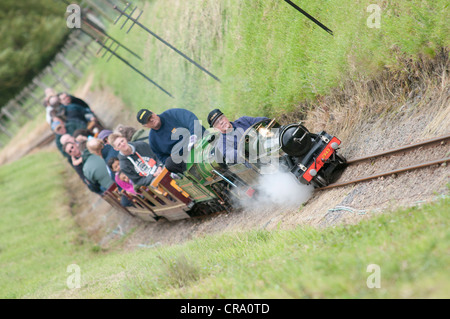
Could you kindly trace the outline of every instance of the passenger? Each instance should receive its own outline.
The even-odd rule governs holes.
[[[51,125],[55,118],[57,117],[65,121],[66,121],[63,110],[60,106],[59,103],[57,96],[49,96],[47,100],[46,113],[46,121]]]
[[[112,174],[112,177],[117,185],[119,191],[122,193],[120,202],[123,207],[133,206],[133,204],[131,200],[122,192],[124,191],[120,185],[122,183],[118,183],[117,178],[118,180],[117,174],[119,173],[120,169],[120,163],[118,158],[117,157],[113,157],[108,160],[108,161],[107,165],[109,170]],[[135,192],[133,187],[134,194],[136,194],[136,190]]]
[[[89,140],[88,140],[86,144],[87,147],[90,152],[103,158],[106,166],[109,160],[109,159],[113,157],[117,157],[119,152],[112,147],[111,145],[107,144],[105,145],[102,140],[101,140],[97,138],[93,138]]]
[[[183,173],[186,169],[186,164],[188,153],[183,150],[190,150],[197,140],[197,135],[202,136],[205,129],[199,122],[197,116],[193,113],[187,110],[178,108],[174,108],[165,111],[158,115],[146,109],[141,109],[137,114],[137,120],[145,127],[151,129],[149,135],[149,143],[152,149],[160,161],[165,164],[166,168],[171,172],[178,173]],[[190,136],[186,136],[188,132]]]
[[[149,130],[144,129],[140,129],[138,130],[133,127],[129,126],[125,126],[121,124],[120,124],[116,127],[115,131],[119,133],[126,138],[128,142],[140,141],[144,141],[148,142]]]
[[[78,166],[82,167],[82,154],[76,142],[69,141],[64,144],[63,147],[64,152],[71,156],[71,162],[74,167],[78,167]]]
[[[120,171],[116,174],[115,179],[116,184],[125,191],[132,194],[137,195],[137,194],[134,188],[134,184],[133,183],[125,173],[121,170],[118,170]]]
[[[82,153],[83,169],[83,173],[86,179],[90,182],[99,185],[101,193],[105,192],[108,188],[112,186],[114,182],[109,173],[108,172],[105,162],[102,157],[91,153],[87,148]]]
[[[97,137],[99,139],[103,141],[104,145],[108,144],[108,137],[112,132],[111,130],[103,129],[105,130],[100,131]]]
[[[45,97],[48,98],[52,96],[53,96],[57,95],[55,90],[52,88],[46,88],[44,91]]]
[[[67,134],[72,135],[78,129],[85,129],[86,127],[84,123],[79,121],[73,120],[72,120],[65,122],[62,119],[58,118],[54,118],[54,120],[51,126],[52,129],[55,135],[55,137],[56,145],[59,151],[64,155],[64,153],[60,139],[63,135]]]
[[[52,123],[51,127],[55,134],[60,135],[69,134],[73,136],[73,133],[78,129],[85,129],[86,127],[85,123],[79,121],[73,120],[71,120],[65,121],[60,118],[56,117]]]
[[[63,144],[62,148],[65,154],[67,154],[68,158],[69,158],[69,162],[74,169],[83,181],[84,182],[86,183],[85,178],[83,171],[82,155],[77,143],[74,141],[68,140]],[[63,135],[66,136],[68,135]]]
[[[74,104],[74,103],[66,105],[61,104],[60,99],[56,96],[50,98],[49,102],[53,109],[57,111],[57,117],[63,117],[67,120],[73,120],[71,119],[78,120],[84,122],[88,127],[91,121],[95,123],[95,116],[90,110],[85,108],[80,105]]]
[[[209,114],[207,118],[210,127],[219,130],[221,134],[221,139],[217,142],[216,147],[225,159],[226,163],[231,164],[238,163],[238,144],[244,134],[245,131],[253,125],[269,118],[264,117],[253,117],[243,116],[232,122],[230,122],[226,116],[218,109],[214,109]]]
[[[52,114],[53,109],[48,103],[48,99],[46,98],[43,103],[44,107],[45,107],[46,117],[46,121],[50,126],[52,123],[52,117],[56,115],[53,112]]]
[[[128,143],[126,138],[117,133],[111,133],[108,138],[109,142],[119,153],[118,157],[120,164],[120,168],[130,179],[134,185],[141,186],[149,186],[155,177],[159,175],[162,170],[162,164],[157,158],[148,143],[141,141]]]
[[[83,100],[79,98],[75,97],[71,95],[66,92],[62,92],[58,94],[58,97],[60,101],[60,103],[64,105],[75,104],[79,105],[87,109],[92,112],[89,105]]]
[[[75,138],[71,135],[67,133],[65,134],[60,137],[60,141],[61,145],[63,145],[67,143],[67,142],[71,142],[76,143],[76,142]]]
[[[42,103],[46,110],[46,120],[50,126],[52,122],[52,116],[55,116],[55,113],[51,114],[53,110],[53,108],[50,104],[49,101],[52,97],[57,95],[54,89],[50,88],[46,88],[44,91],[44,98],[42,102]]]
[[[92,134],[89,130],[85,129],[76,129],[78,130],[74,131],[73,136],[75,140],[75,141],[79,143],[83,141],[86,142],[91,139],[93,138]]]
[[[120,171],[120,163],[118,158],[117,157],[113,157],[111,158],[110,158],[107,164],[109,168],[113,173],[114,171],[114,175]]]
[[[58,93],[58,97],[61,104],[65,106],[70,106],[68,105],[74,104],[83,107],[86,111],[88,113],[92,114],[93,120],[90,121],[90,125],[88,125],[89,130],[93,130],[97,129],[99,131],[103,130],[104,126],[99,119],[95,114],[95,113],[85,101],[77,97],[71,95],[66,92]]]
[[[69,163],[74,169],[83,181],[84,181],[84,176],[82,172],[82,167],[78,167],[77,161],[71,158],[73,157],[65,151],[64,145],[69,142],[73,144],[77,144],[77,143],[72,135],[68,134],[63,134],[60,139],[60,143],[62,146],[63,155],[66,157]],[[75,165],[73,163],[77,164],[77,166],[73,166]],[[78,156],[81,157],[81,154]]]
[[[111,170],[108,164],[111,158],[117,158],[119,152],[115,150],[111,145],[107,144],[105,145],[101,139],[95,138],[90,139],[92,140],[87,141],[86,145],[89,152],[102,158],[103,158],[109,177],[110,176],[111,180],[116,181],[116,172],[121,169],[119,165],[115,171]],[[130,206],[130,203],[126,196],[122,196],[121,201],[122,206]],[[118,190],[121,190],[120,185]]]

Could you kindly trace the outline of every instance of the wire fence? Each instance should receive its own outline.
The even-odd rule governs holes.
[[[143,11],[133,16],[138,6],[130,7],[131,3],[121,0],[83,0],[80,5],[81,9],[81,27],[73,29],[62,49],[56,54],[54,58],[41,73],[36,76],[23,90],[0,109],[0,149],[4,147],[17,133],[22,126],[28,121],[45,112],[44,106],[45,90],[51,88],[58,92],[69,92],[77,84],[90,64],[92,57],[103,57],[109,53],[108,61],[114,56],[168,94],[170,94],[145,75],[142,70],[138,69],[116,52],[120,48],[130,53],[135,57],[142,60],[140,56],[111,36],[105,30],[105,25],[114,24],[123,16],[127,17],[121,28],[122,29],[129,20],[133,22],[132,26],[128,29],[127,34],[136,23],[143,27],[137,20]],[[122,10],[117,8],[126,5],[126,9]],[[70,1],[66,0],[60,0],[69,5]],[[121,14],[117,17],[118,10]]]
[[[45,69],[38,74],[23,90],[0,109],[0,148],[4,147],[12,137],[14,137],[23,125],[37,116],[45,113],[43,102],[46,88],[52,88],[56,91],[70,91],[73,87],[83,76],[84,72],[89,65],[92,57],[95,56],[95,48],[91,47],[96,45],[93,40],[85,35],[79,30],[75,30],[69,35],[68,39],[63,47],[55,56]]]

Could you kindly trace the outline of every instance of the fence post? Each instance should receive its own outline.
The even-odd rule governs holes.
[[[52,62],[49,67],[46,68],[46,71],[53,75],[61,84],[69,90],[71,88],[69,84],[65,82],[63,78],[62,78],[53,70],[54,64],[54,63]]]
[[[56,57],[56,58],[64,64],[75,74],[80,78],[84,75],[69,62],[63,55],[58,53]]]
[[[11,138],[13,137],[12,133],[10,133],[0,122],[0,130],[1,130],[7,135]]]
[[[13,99],[12,102],[12,106],[15,106],[16,109],[18,109],[25,114],[28,118],[32,119],[33,117],[24,107],[22,103],[19,102],[15,99]]]
[[[48,88],[48,86],[43,83],[36,77],[32,80],[33,82],[34,83],[40,87],[44,90]]]
[[[1,113],[5,115],[8,119],[15,122],[16,120],[15,116],[12,115],[8,109],[11,104],[11,102],[6,105],[6,106],[2,108]]]
[[[42,101],[39,100],[34,93],[33,90],[32,90],[28,87],[25,88],[27,94],[38,104],[42,106]]]

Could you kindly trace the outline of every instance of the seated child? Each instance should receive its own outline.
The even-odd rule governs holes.
[[[120,187],[127,192],[135,195],[137,194],[135,190],[134,189],[134,185],[130,179],[120,170],[117,174],[116,172],[115,180],[116,184]]]
[[[125,194],[123,194],[124,190],[120,185],[118,181],[122,184],[123,182],[118,178],[118,174],[120,170],[120,165],[119,161],[117,157],[113,157],[108,160],[108,161],[107,165],[111,176],[117,185],[119,190],[122,194],[121,199],[121,205],[125,207],[132,206],[134,205],[132,203]],[[136,192],[132,193],[136,195]]]
[[[109,159],[107,164],[110,170],[115,173],[118,173],[120,169],[120,163],[118,158],[117,157],[113,157]]]

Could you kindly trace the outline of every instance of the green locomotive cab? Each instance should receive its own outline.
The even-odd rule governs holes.
[[[223,204],[229,209],[237,204],[239,200],[246,199],[253,196],[254,190],[251,186],[257,178],[257,173],[240,163],[230,165],[226,163],[222,155],[217,150],[217,142],[219,142],[221,133],[215,130],[208,130],[200,141],[194,146],[189,155],[189,160],[187,164],[187,169],[183,175],[188,179],[197,182],[216,195]]]

